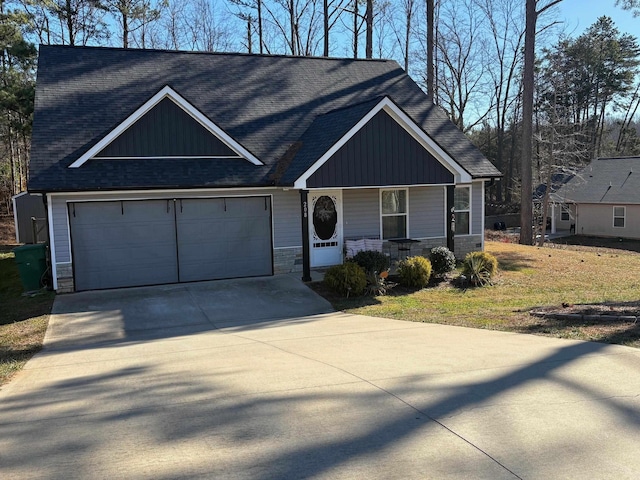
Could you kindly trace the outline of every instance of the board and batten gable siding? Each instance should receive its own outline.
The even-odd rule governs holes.
[[[379,189],[348,189],[343,191],[343,230],[345,238],[379,238],[380,232]]]
[[[433,238],[446,236],[445,227],[445,212],[446,190],[444,187],[415,187],[409,189],[409,234],[411,238]]]
[[[217,156],[224,157],[235,157],[239,155],[205,128],[170,99],[165,98],[128,128],[95,156],[99,158],[120,157],[205,157]]]
[[[248,190],[202,191],[197,192],[189,191],[174,192],[170,194],[166,192],[141,192],[129,193],[125,192],[82,194],[78,194],[65,196],[57,195],[52,198],[51,204],[54,227],[54,235],[56,263],[71,263],[69,224],[67,209],[68,202],[75,202],[109,200],[133,200],[187,198],[204,198],[246,196],[272,196],[274,248],[291,247],[301,247],[301,234],[299,193],[295,191],[286,191],[270,189]]]
[[[452,184],[455,176],[446,168],[388,114],[381,110],[361,129],[350,139],[307,180],[307,186],[311,188],[384,186],[389,185],[421,185]]]

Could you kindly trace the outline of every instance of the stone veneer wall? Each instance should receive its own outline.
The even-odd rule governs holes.
[[[74,287],[73,270],[71,263],[56,263],[57,283],[58,287],[56,291],[58,293],[70,293],[74,291]]]
[[[302,247],[292,247],[290,248],[282,248],[274,249],[274,275],[283,274],[302,271]]]
[[[468,236],[458,236],[454,238],[455,255],[458,260],[463,260],[467,253],[474,251],[482,251],[482,235],[470,235]]]

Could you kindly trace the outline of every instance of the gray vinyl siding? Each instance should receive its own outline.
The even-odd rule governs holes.
[[[483,206],[484,182],[473,182],[471,192],[472,201],[471,224],[471,233],[476,235],[483,234],[482,221],[484,213],[482,208]]]
[[[333,187],[407,185],[448,184],[453,182],[453,174],[448,170],[386,112],[380,111],[307,180],[307,185],[312,188]]]
[[[251,196],[272,195],[274,247],[298,247],[302,245],[301,237],[300,206],[299,193],[295,191],[286,191],[271,189],[257,189],[255,190],[225,190],[192,192],[188,191],[176,192],[134,192],[94,193],[83,195],[55,196],[51,203],[54,228],[53,238],[57,263],[64,263],[71,262],[67,208],[67,202],[110,200],[122,200],[179,198]]]
[[[409,234],[411,238],[430,238],[446,236],[445,229],[445,187],[418,187],[409,189]]]
[[[299,191],[295,190],[284,191],[277,190],[273,192],[273,211],[274,233],[274,248],[293,247],[302,247],[302,231],[301,218],[300,195]]]
[[[236,153],[183,110],[170,99],[165,98],[96,155],[96,157],[151,157],[174,156],[195,157],[218,156],[238,157]]]
[[[68,221],[66,202],[64,198],[54,197],[51,201],[53,224],[54,228],[53,233],[53,240],[56,258],[56,263],[64,263],[71,262],[71,258],[69,238]]]
[[[343,190],[343,212],[344,234],[344,238],[379,238],[380,232],[379,189],[359,189],[355,190]]]

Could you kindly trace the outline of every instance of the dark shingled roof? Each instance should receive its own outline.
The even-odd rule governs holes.
[[[581,203],[626,204],[640,204],[640,157],[624,157],[620,158],[602,158],[595,160],[552,195],[552,199],[557,202]]]
[[[32,143],[29,189],[33,191],[64,191],[148,188],[178,188],[289,185],[382,98],[387,96],[402,109],[453,158],[475,178],[500,176],[499,172],[447,118],[441,109],[431,103],[424,93],[393,60],[363,60],[124,49],[90,47],[40,46]],[[79,168],[67,168],[167,84],[266,165],[260,167],[239,159],[200,159],[90,160]]]

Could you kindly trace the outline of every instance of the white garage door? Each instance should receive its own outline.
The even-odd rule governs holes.
[[[91,202],[69,203],[69,212],[75,284],[77,291],[85,290],[267,275],[273,274],[270,197],[228,197],[226,198]]]

